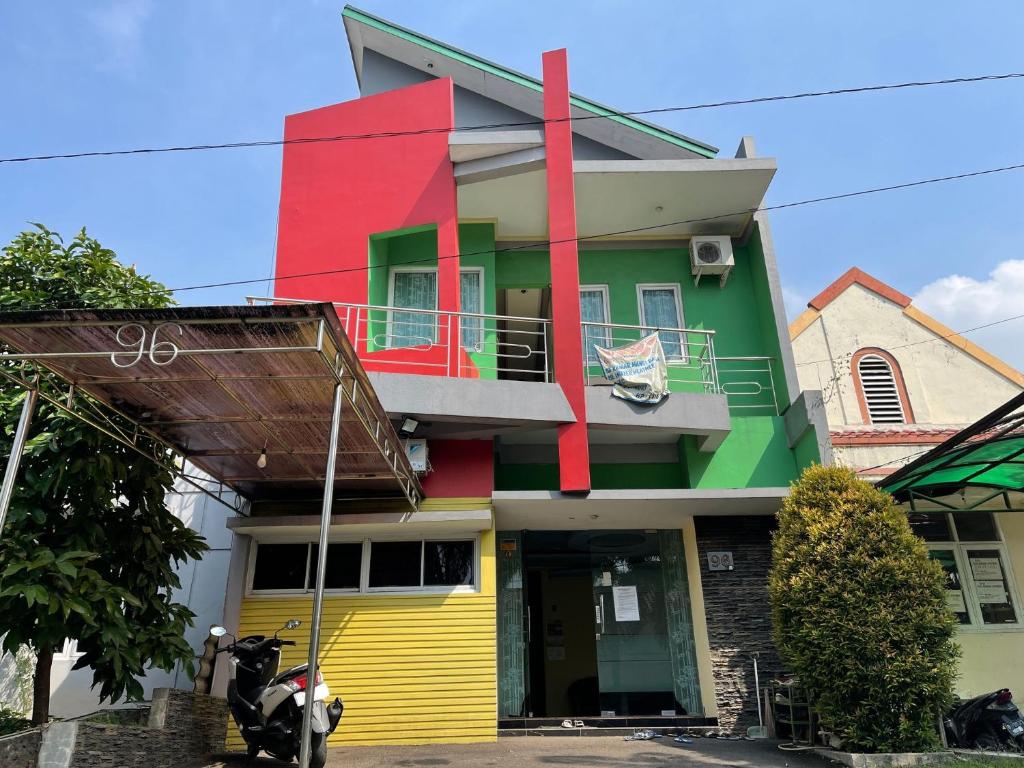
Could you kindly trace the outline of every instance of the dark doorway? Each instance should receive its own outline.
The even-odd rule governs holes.
[[[546,373],[551,369],[550,350],[550,324],[541,321],[551,319],[551,298],[550,288],[527,287],[498,289],[496,297],[498,314],[521,319],[500,320],[497,328],[498,354],[498,378],[525,381],[544,381]]]
[[[530,628],[529,645],[530,693],[528,709],[533,717],[600,716],[600,709],[591,571],[589,553],[569,551],[564,545],[564,533],[529,532],[524,547],[524,566],[527,576]]]

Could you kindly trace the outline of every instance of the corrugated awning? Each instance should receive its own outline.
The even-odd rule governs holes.
[[[0,341],[8,347],[2,358],[47,369],[61,378],[67,389],[50,402],[78,413],[120,440],[137,441],[140,435],[149,436],[250,500],[318,497],[324,481],[335,384],[341,383],[344,400],[334,488],[336,496],[401,496],[415,507],[422,493],[404,450],[330,304],[267,306],[193,307],[152,310],[90,310],[0,313]],[[4,377],[30,385],[24,374],[6,366]],[[257,466],[262,452],[266,451],[266,466]]]
[[[1021,394],[916,460],[878,482],[877,486],[917,511],[966,511],[974,509],[998,510],[1024,509],[1024,394]]]

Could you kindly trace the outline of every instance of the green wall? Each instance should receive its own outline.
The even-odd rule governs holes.
[[[737,416],[731,419],[731,431],[717,451],[707,453],[698,451],[695,437],[684,437],[682,441],[689,474],[690,488],[730,488],[787,486],[797,475],[797,465],[793,452],[789,448],[784,422],[782,416]]]
[[[389,278],[392,267],[410,266],[437,267],[438,239],[435,225],[374,234],[369,241],[368,305],[389,305]],[[494,234],[494,227],[490,224],[461,224],[459,228],[459,253],[472,254],[460,259],[460,267],[479,267],[484,269],[482,312],[486,314],[496,314]],[[484,321],[481,349],[468,353],[478,368],[481,378],[496,378],[495,354],[497,349],[496,326],[495,321]],[[386,332],[386,312],[371,312],[369,324],[371,338],[383,336]],[[369,346],[372,352],[377,349],[371,342]]]
[[[713,276],[694,287],[686,248],[582,250],[579,259],[581,285],[607,285],[611,323],[638,326],[640,319],[636,286],[639,282],[679,284],[685,327],[715,331],[715,351],[718,358],[740,356],[773,358],[773,382],[765,375],[734,371],[747,364],[720,362],[720,379],[728,385],[730,369],[735,377],[775,386],[780,406],[786,406],[786,390],[780,357],[781,353],[759,232],[755,229],[746,246],[734,245],[736,264],[724,289]],[[680,440],[682,460],[677,464],[591,465],[593,488],[726,488],[787,485],[809,463],[819,460],[812,430],[792,450],[788,447],[783,420],[775,412],[769,392],[756,397],[741,397],[742,383],[729,396],[733,414],[731,434],[714,454],[699,453],[694,437]],[[495,251],[494,229],[492,224],[460,224],[459,229],[460,252],[473,255],[462,257],[461,265],[484,268],[484,313],[495,314],[497,291],[508,288],[543,288],[550,285],[549,253],[545,250]],[[388,267],[413,263],[436,264],[437,234],[434,226],[374,236],[371,241],[369,282],[369,301],[373,304],[387,304]],[[558,489],[557,465],[498,465],[495,471],[497,488],[511,490]],[[493,322],[484,323],[484,344],[480,351],[470,353],[484,378],[494,378],[495,335]],[[696,383],[679,389],[700,388]]]
[[[686,488],[688,482],[682,463],[652,463],[648,464],[592,464],[590,468],[592,485],[594,490],[656,488],[661,489]],[[505,464],[497,463],[495,469],[495,486],[497,490],[559,490],[559,472],[557,464]]]
[[[811,427],[806,430],[793,449],[795,460],[798,470],[802,472],[802,470],[815,463],[821,463],[820,453],[815,430]]]

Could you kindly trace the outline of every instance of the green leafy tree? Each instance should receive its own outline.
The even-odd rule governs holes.
[[[880,752],[920,751],[937,748],[936,716],[950,703],[959,649],[953,641],[955,618],[945,605],[945,578],[940,565],[929,559],[925,543],[911,531],[905,514],[895,507],[892,498],[844,468],[812,466],[795,483],[779,514],[779,527],[774,537],[769,586],[776,643],[785,660],[813,694],[822,721],[853,751]]]
[[[144,692],[137,679],[150,667],[171,671],[178,661],[190,666],[194,655],[183,635],[195,616],[185,606],[172,601],[172,590],[180,585],[174,567],[187,558],[198,558],[207,548],[203,540],[172,514],[164,502],[174,478],[169,471],[40,399],[24,454],[15,493],[0,540],[0,628],[6,632],[2,647],[10,653],[27,644],[37,655],[33,681],[33,723],[48,721],[50,674],[53,655],[67,639],[75,639],[82,655],[75,668],[91,667],[101,700],[138,699]],[[173,303],[164,287],[118,262],[115,254],[82,231],[69,244],[39,224],[35,230],[21,233],[4,249],[0,264],[0,311],[78,308],[162,307]],[[0,421],[8,454],[24,396],[20,386],[0,384]],[[54,382],[43,376],[40,387],[52,387]]]

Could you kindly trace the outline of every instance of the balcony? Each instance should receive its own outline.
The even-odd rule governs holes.
[[[726,396],[729,410],[737,413],[779,414],[779,409],[774,384],[772,358],[762,356],[718,356],[715,351],[715,331],[681,328],[658,328],[647,326],[581,322],[585,381],[588,386],[609,387],[612,383],[604,378],[594,347],[610,348],[628,344],[655,333],[659,336],[666,357],[669,392]]]
[[[468,439],[519,433],[521,440],[552,433],[559,425],[576,421],[562,388],[553,382],[552,329],[549,319],[335,302],[336,313],[385,407],[394,418],[412,414],[426,424],[426,437]],[[701,450],[713,451],[730,432],[730,415],[778,413],[771,358],[718,356],[715,350],[715,331],[585,322],[581,326],[588,425],[592,443],[674,442],[682,435],[696,435]],[[594,346],[613,347],[635,341],[657,332],[666,354],[670,397],[655,405],[639,405],[616,398],[598,363]],[[249,303],[299,303],[291,299],[249,297]]]

